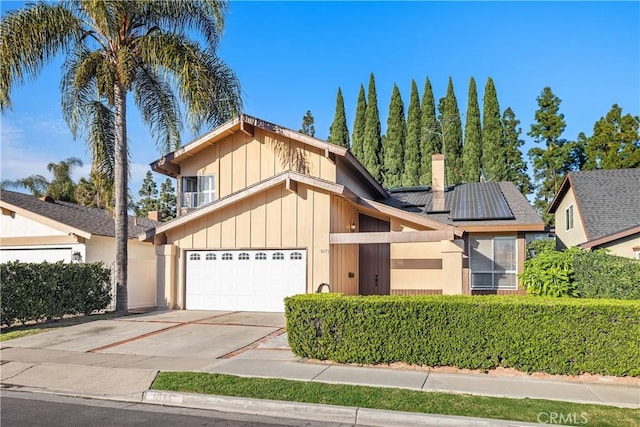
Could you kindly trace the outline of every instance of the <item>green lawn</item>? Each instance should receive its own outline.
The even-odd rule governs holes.
[[[530,422],[549,421],[545,414],[554,413],[564,415],[565,419],[570,414],[575,414],[576,425],[584,425],[582,415],[586,416],[588,426],[630,426],[640,425],[640,409],[623,409],[614,407],[532,399],[514,399],[415,391],[401,389],[307,382],[277,379],[250,378],[227,375],[190,372],[160,372],[152,385],[151,389],[183,392],[313,403],[435,414],[476,417]],[[538,413],[542,418],[538,421]]]

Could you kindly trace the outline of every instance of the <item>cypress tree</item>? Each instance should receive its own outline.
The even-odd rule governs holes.
[[[151,171],[147,171],[140,190],[138,192],[140,199],[136,204],[135,210],[137,216],[147,217],[148,212],[158,210],[158,193],[157,186],[153,178]]]
[[[364,154],[363,145],[365,129],[366,107],[365,91],[363,85],[361,84],[358,96],[357,105],[354,123],[351,149],[353,154],[360,162],[364,162]]]
[[[476,80],[472,77],[470,79],[468,95],[468,103],[466,117],[463,151],[463,178],[464,182],[478,182],[480,179],[480,166],[482,149],[481,144],[481,132],[480,115],[477,95]]]
[[[407,121],[407,130],[405,142],[404,161],[404,172],[402,182],[402,186],[412,186],[419,185],[421,174],[420,132],[421,120],[421,114],[420,101],[416,82],[412,79],[411,93]]]
[[[406,134],[406,126],[404,110],[404,106],[399,89],[394,83],[389,109],[387,124],[387,132],[383,147],[384,156],[382,164],[383,168],[383,183],[384,187],[389,188],[397,187],[402,185],[402,177],[404,169],[404,149]]]
[[[301,128],[299,131],[300,132],[313,137],[315,134],[314,118],[309,109],[303,117]]]
[[[338,88],[336,103],[336,109],[334,119],[330,129],[328,140],[329,142],[348,148],[349,146],[349,134],[347,126],[343,95],[340,88]]]
[[[443,134],[443,146],[445,158],[446,179],[447,185],[455,185],[462,182],[462,128],[459,110],[451,77],[449,77],[449,82],[443,108],[441,125]]]
[[[177,206],[177,201],[176,192],[173,186],[171,179],[167,178],[164,183],[161,184],[161,188],[159,197],[158,201],[159,205],[159,209],[161,214],[161,218],[163,222],[176,218]]]
[[[377,98],[374,75],[371,72],[368,89],[367,104],[365,119],[365,128],[363,144],[364,160],[363,164],[376,181],[380,182],[382,177],[381,172],[382,147],[381,136],[381,127],[377,102]]]
[[[502,141],[502,126],[500,120],[500,109],[494,84],[492,79],[488,78],[485,88],[483,103],[482,144],[482,158],[481,165],[483,173],[487,180],[498,182],[507,179],[507,160],[504,145]]]
[[[420,183],[423,185],[430,185],[432,178],[432,155],[437,154],[442,152],[442,144],[440,124],[437,118],[435,100],[429,78],[427,77],[425,83],[421,107],[420,153],[421,161],[421,174]]]
[[[526,195],[531,193],[531,184],[529,176],[527,172],[527,165],[523,158],[520,148],[525,142],[519,137],[522,131],[519,127],[520,121],[516,119],[515,114],[509,106],[504,112],[502,116],[503,139],[505,147],[505,151],[507,162],[507,175],[506,180],[513,182],[517,186],[521,193]]]

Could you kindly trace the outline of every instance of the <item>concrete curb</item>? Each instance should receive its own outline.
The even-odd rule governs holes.
[[[463,426],[482,426],[486,427],[497,426],[503,427],[528,426],[536,426],[540,424],[513,421],[437,415],[392,411],[330,405],[291,402],[233,397],[149,390],[143,394],[142,403],[193,408],[263,416],[326,422],[343,423],[362,426],[381,427],[422,427],[428,425]]]

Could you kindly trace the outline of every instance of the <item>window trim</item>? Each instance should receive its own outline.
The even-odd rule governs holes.
[[[208,174],[181,176],[180,183],[180,195],[179,199],[180,203],[180,208],[197,208],[217,200],[216,181],[216,173],[212,173]],[[212,184],[211,189],[204,191],[202,189],[205,179],[212,179]],[[195,195],[195,203],[188,203],[186,197],[187,194],[191,194]],[[195,187],[195,191],[186,191],[186,182],[191,182],[190,187]]]
[[[565,209],[565,231],[573,230],[574,226],[574,212],[573,205],[571,205]]]
[[[518,256],[518,237],[513,235],[507,235],[503,236],[469,236],[469,245],[471,246],[473,240],[491,240],[491,252],[492,270],[474,270],[472,267],[472,251],[470,247],[469,251],[469,290],[486,290],[490,291],[509,290],[515,290],[519,289],[518,270],[519,261]],[[514,249],[515,255],[514,259],[515,269],[511,270],[499,270],[495,268],[495,240],[514,240]],[[491,274],[492,278],[492,282],[491,287],[487,287],[483,286],[479,287],[474,287],[473,278],[473,274]],[[513,274],[515,278],[515,286],[510,286],[508,287],[496,285],[496,276],[501,274]]]

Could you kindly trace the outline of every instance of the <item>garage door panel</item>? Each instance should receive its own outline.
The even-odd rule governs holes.
[[[280,312],[284,310],[284,297],[306,292],[306,250],[298,249],[296,250],[227,250],[205,251],[187,251],[186,286],[186,309],[195,309],[253,311],[265,311]]]

